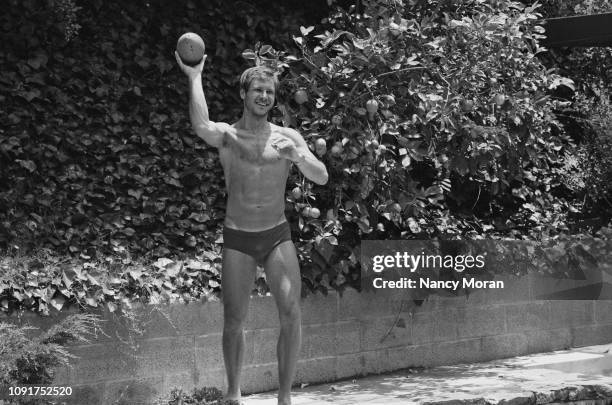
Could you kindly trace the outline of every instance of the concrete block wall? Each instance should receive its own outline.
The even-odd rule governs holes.
[[[468,362],[477,362],[573,347],[612,342],[612,301],[544,301],[535,299],[535,291],[542,291],[541,280],[525,278],[508,281],[504,290],[478,290],[467,296],[433,295],[417,306],[409,290],[360,293],[352,291],[307,297],[303,302],[303,342],[296,383],[317,383],[413,367],[428,367]],[[222,305],[219,301],[154,307],[142,307],[137,310],[143,334],[130,336],[127,332],[126,320],[103,312],[105,336],[101,335],[89,344],[72,347],[72,352],[79,357],[70,368],[61,369],[54,383],[74,387],[76,394],[73,399],[77,403],[150,403],[173,388],[226,387],[221,349],[222,331]],[[277,388],[276,342],[279,330],[276,309],[272,297],[254,297],[251,301],[247,324],[243,377],[243,393],[271,390]],[[43,318],[30,314],[12,322],[29,323],[44,329],[56,322],[58,318]]]

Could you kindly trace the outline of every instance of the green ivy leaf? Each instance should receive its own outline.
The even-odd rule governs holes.
[[[66,301],[66,300],[63,296],[59,295],[52,299],[51,299],[50,303],[52,307],[53,307],[58,311],[60,311],[63,307]]]

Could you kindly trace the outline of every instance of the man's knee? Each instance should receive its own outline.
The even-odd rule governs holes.
[[[297,299],[296,301],[292,301],[287,303],[281,304],[278,309],[281,324],[299,322],[301,321],[301,312],[300,303]]]

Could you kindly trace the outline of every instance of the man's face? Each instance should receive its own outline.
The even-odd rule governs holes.
[[[249,110],[253,115],[260,116],[268,115],[268,113],[273,107],[275,99],[275,95],[274,82],[270,79],[256,79],[251,82],[249,89],[246,93],[241,89],[241,98],[244,100],[245,108]]]

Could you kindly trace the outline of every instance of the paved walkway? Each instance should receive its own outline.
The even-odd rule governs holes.
[[[486,363],[438,367],[425,370],[410,369],[387,375],[373,376],[321,385],[308,386],[294,390],[293,405],[323,405],[327,404],[350,405],[362,404],[373,405],[438,403],[453,400],[452,405],[469,404],[504,404],[510,405],[549,404],[562,402],[591,400],[582,404],[605,405],[612,404],[612,344],[514,358]],[[246,396],[246,405],[276,405],[275,392]]]

